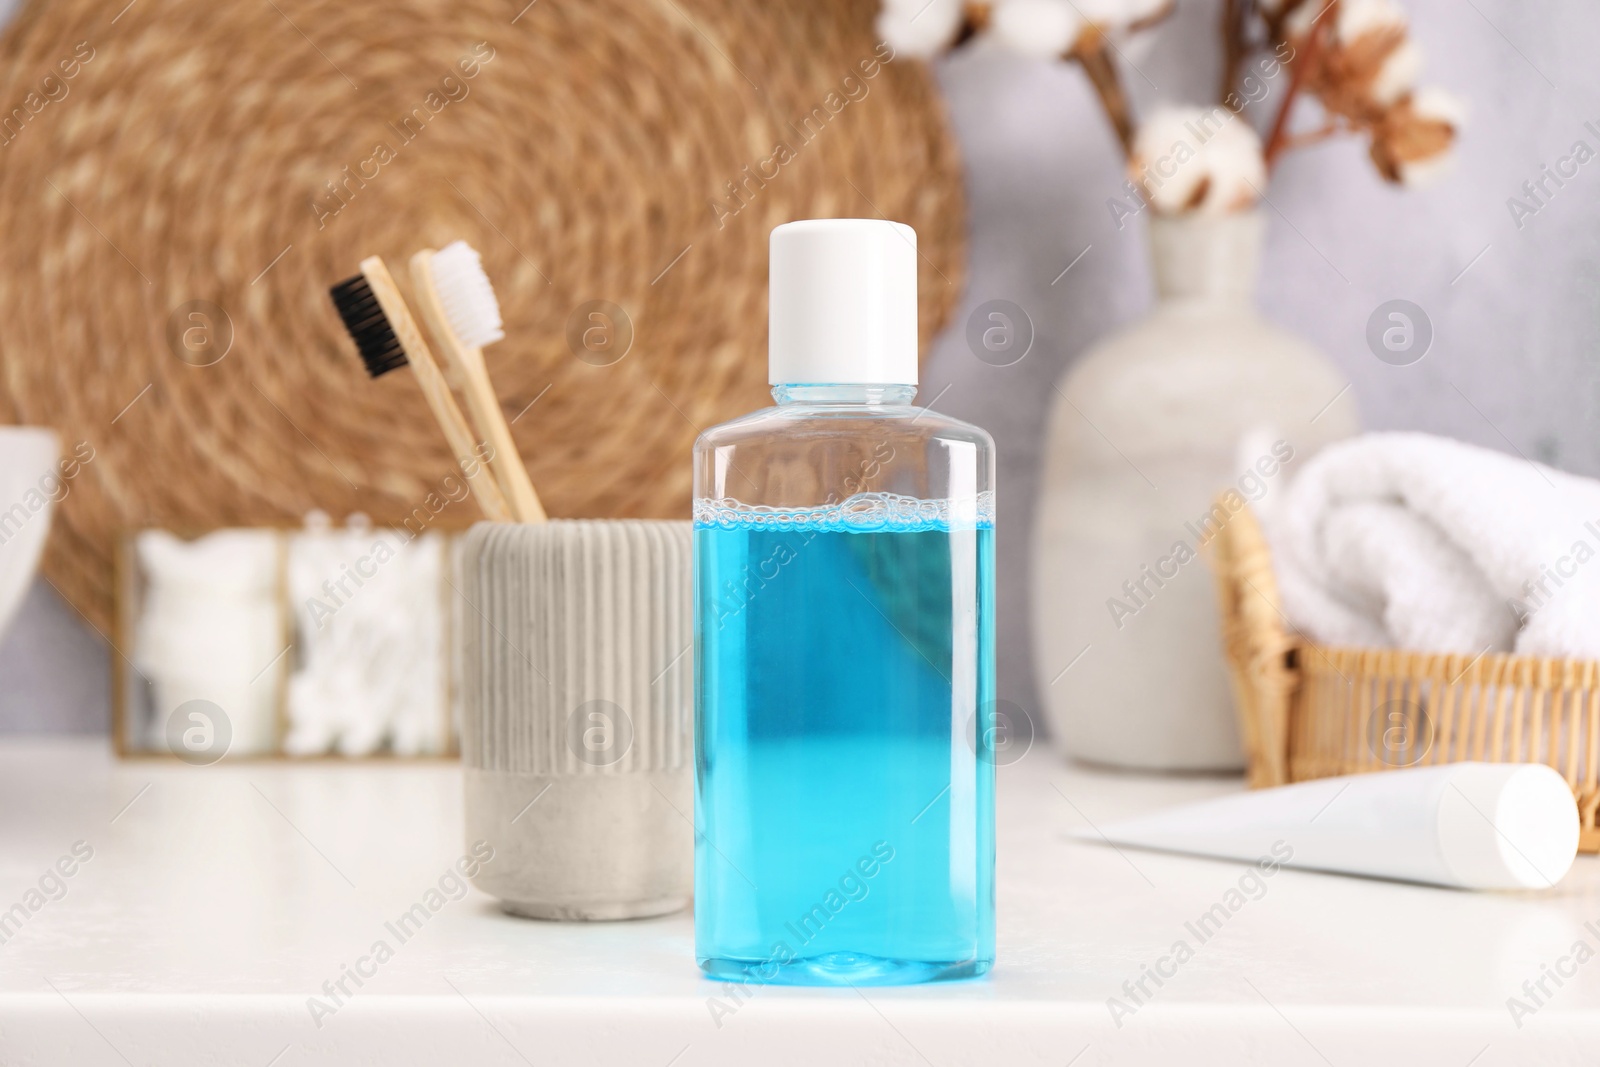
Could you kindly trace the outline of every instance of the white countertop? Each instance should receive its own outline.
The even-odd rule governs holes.
[[[689,914],[638,922],[567,926],[506,917],[477,891],[446,904],[333,1014],[314,1022],[306,1001],[387,933],[384,924],[420,901],[463,851],[460,771],[452,764],[245,763],[210,767],[112,759],[99,741],[0,743],[0,919],[80,840],[94,851],[0,948],[0,1063],[85,1065],[522,1064],[732,1065],[815,1064],[999,1065],[1004,1064],[1439,1064],[1459,1066],[1593,1064],[1600,1055],[1600,957],[1585,960],[1519,1028],[1506,1003],[1584,942],[1600,953],[1600,859],[1584,856],[1557,890],[1519,895],[1482,895],[1282,870],[1202,944],[1186,926],[1240,884],[1242,865],[1112,849],[1070,837],[1094,823],[1241,788],[1236,779],[1118,776],[1065,765],[1043,746],[999,773],[998,964],[986,980],[896,989],[761,989],[746,999],[698,975]],[[1119,1028],[1106,1004],[1182,939],[1194,952]]]

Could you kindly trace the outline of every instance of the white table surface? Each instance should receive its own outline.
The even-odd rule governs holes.
[[[0,1063],[85,1065],[600,1064],[687,1067],[718,1064],[1094,1065],[1111,1063],[1409,1065],[1593,1064],[1600,1060],[1600,958],[1586,962],[1519,1028],[1506,1001],[1583,941],[1600,951],[1600,859],[1584,856],[1557,890],[1519,895],[1482,895],[1282,870],[1204,944],[1184,927],[1239,883],[1241,865],[1112,849],[1070,836],[1100,822],[1241,788],[1236,779],[1123,776],[1068,766],[1042,747],[999,775],[998,963],[988,979],[890,990],[764,988],[742,1003],[695,969],[690,916],[587,926],[510,919],[477,891],[446,905],[334,1014],[314,1023],[306,1001],[386,933],[384,925],[418,901],[463,851],[460,771],[452,764],[245,763],[198,769],[174,762],[116,762],[98,741],[8,742],[0,746],[0,912],[12,908],[78,840],[94,854],[0,949]],[[1106,1002],[1183,938],[1195,952],[1147,1003],[1115,1025]]]

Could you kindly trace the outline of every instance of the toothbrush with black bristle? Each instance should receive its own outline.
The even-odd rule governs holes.
[[[410,258],[413,287],[421,311],[458,382],[479,434],[493,445],[494,453],[488,462],[519,521],[526,523],[541,523],[548,519],[507,423],[487,372],[482,347],[504,338],[499,304],[476,249],[459,239],[441,250],[423,249]]]
[[[361,273],[329,288],[332,302],[373,379],[409,363],[421,390],[464,474],[481,461],[472,432],[410,311],[381,257],[373,256],[360,261]],[[487,519],[498,522],[512,522],[513,513],[494,478],[469,477],[465,480]]]

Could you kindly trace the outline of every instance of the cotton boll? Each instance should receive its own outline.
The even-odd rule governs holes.
[[[1136,133],[1130,166],[1153,208],[1162,213],[1178,213],[1190,206],[1206,177],[1204,165],[1192,134],[1185,124],[1202,114],[1199,108],[1158,108],[1140,125]]]
[[[1200,213],[1213,215],[1227,213],[1247,207],[1254,203],[1266,181],[1265,166],[1262,145],[1256,132],[1245,122],[1235,117],[1220,128],[1206,143],[1202,151],[1210,177],[1208,191],[1200,206]]]
[[[1334,30],[1335,59],[1329,71],[1336,83],[1329,87],[1335,98],[1342,92],[1352,98],[1343,107],[1359,114],[1371,108],[1384,109],[1404,97],[1414,84],[1421,67],[1421,53],[1406,37],[1407,22],[1404,13],[1389,0],[1340,0]]]
[[[1455,162],[1454,143],[1455,131],[1459,130],[1466,118],[1466,104],[1457,96],[1437,87],[1426,87],[1414,93],[1410,101],[1410,110],[1419,122],[1447,125],[1451,133],[1449,144],[1442,150],[1421,158],[1402,162],[1399,167],[1399,181],[1408,187],[1421,188],[1435,184],[1452,170]]]
[[[1347,45],[1370,33],[1404,32],[1407,26],[1406,15],[1390,0],[1340,0],[1335,29],[1336,36],[1340,44]],[[1317,0],[1307,0],[1307,6],[1317,5]]]
[[[891,0],[879,14],[876,24],[877,33],[897,52],[918,58],[929,58],[942,52],[951,44],[960,28],[963,16],[962,0],[928,0],[924,3],[916,3],[909,0]]]
[[[1449,170],[1457,131],[1464,120],[1464,105],[1453,95],[1435,88],[1425,88],[1403,99],[1387,112],[1374,129],[1370,156],[1386,180],[1412,187],[1422,187],[1437,181]]]
[[[1073,6],[1085,21],[1104,29],[1126,27],[1157,14],[1167,4],[1167,0],[1075,0]]]
[[[1422,160],[1403,163],[1399,165],[1399,183],[1409,188],[1424,189],[1436,185],[1454,169],[1455,153],[1451,150],[1446,150]]]
[[[1411,97],[1410,104],[1413,113],[1420,118],[1444,122],[1457,130],[1464,124],[1466,117],[1466,106],[1464,101],[1454,94],[1434,86],[1418,89]]]
[[[1131,168],[1155,211],[1166,215],[1193,211],[1209,215],[1225,214],[1253,204],[1266,178],[1260,141],[1253,129],[1226,109],[1170,108],[1158,109],[1137,131]]]
[[[1064,0],[1006,0],[994,9],[991,26],[996,39],[1009,50],[1031,58],[1050,59],[1061,57],[1071,49],[1083,28],[1083,22],[1077,12]]]
[[[1370,100],[1381,107],[1391,105],[1411,90],[1422,67],[1421,51],[1411,41],[1406,40],[1387,54],[1370,84],[1367,95]]]

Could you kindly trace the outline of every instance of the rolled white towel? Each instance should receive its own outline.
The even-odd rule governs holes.
[[[1265,498],[1257,506],[1271,549],[1285,611],[1296,628],[1319,643],[1475,654],[1493,650],[1600,660],[1600,483],[1522,459],[1440,437],[1411,433],[1374,433],[1331,445],[1309,461],[1282,493]]]

